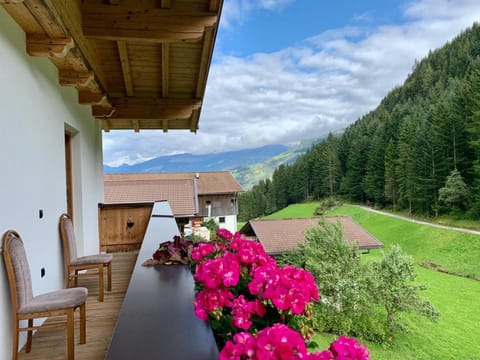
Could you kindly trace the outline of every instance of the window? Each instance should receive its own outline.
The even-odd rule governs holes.
[[[219,217],[219,223],[225,223],[225,217]]]

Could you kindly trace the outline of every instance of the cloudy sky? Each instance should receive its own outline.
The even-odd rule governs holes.
[[[113,131],[104,134],[104,162],[109,165],[131,164],[158,156],[182,153],[198,154],[252,148],[268,144],[294,144],[304,139],[312,139],[347,126],[378,105],[379,101],[394,87],[403,83],[414,63],[427,55],[429,50],[438,48],[480,19],[480,0],[225,0],[197,134],[186,131],[140,131]]]

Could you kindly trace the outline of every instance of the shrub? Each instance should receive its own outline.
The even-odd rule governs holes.
[[[379,262],[372,261],[366,264],[362,264],[358,251],[353,249],[344,239],[341,225],[322,222],[320,226],[313,227],[305,233],[306,240],[298,252],[293,252],[284,256],[280,261],[304,267],[315,277],[321,296],[321,301],[315,304],[315,317],[321,331],[360,337],[380,343],[392,341],[395,332],[403,328],[397,321],[396,314],[402,311],[415,311],[432,319],[438,318],[438,313],[429,302],[417,295],[422,286],[411,284],[415,278],[415,273],[412,260],[402,254],[397,246]]]
[[[424,286],[413,284],[416,276],[413,260],[410,256],[403,255],[399,246],[395,244],[389,254],[385,255],[380,262],[373,262],[369,264],[370,268],[370,289],[374,298],[375,303],[384,308],[386,312],[386,324],[388,327],[388,331],[391,335],[397,330],[398,324],[396,320],[396,316],[399,312],[406,311],[413,311],[430,319],[435,320],[439,317],[439,313],[432,305],[429,301],[420,297],[418,291],[424,289]],[[400,330],[404,327],[400,325]]]

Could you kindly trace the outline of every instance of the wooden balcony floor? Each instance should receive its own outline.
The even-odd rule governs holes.
[[[86,344],[80,345],[78,341],[79,331],[79,310],[75,311],[75,360],[103,360],[110,342],[116,322],[137,257],[139,251],[113,253],[112,272],[112,292],[105,291],[104,302],[98,302],[98,277],[81,277],[78,285],[88,288],[89,292],[86,309],[87,314],[86,335]],[[18,360],[59,360],[66,359],[66,332],[64,328],[40,329],[33,337],[31,353],[26,354],[23,348],[19,355]],[[54,318],[47,321],[55,321]]]

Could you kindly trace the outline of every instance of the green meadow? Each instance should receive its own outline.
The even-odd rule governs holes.
[[[379,258],[384,251],[388,252],[392,244],[399,244],[405,254],[411,255],[417,265],[417,282],[426,286],[426,290],[421,292],[440,312],[440,319],[436,322],[431,322],[417,315],[411,314],[402,314],[402,320],[409,326],[409,332],[398,334],[393,344],[387,347],[365,341],[373,360],[418,359],[480,359],[480,280],[480,236],[451,230],[441,229],[397,219],[371,212],[352,205],[344,205],[330,212],[328,215],[349,215],[385,245],[383,250],[375,250],[363,255],[365,260]],[[272,218],[312,217],[319,203],[306,203],[293,205],[267,217]],[[324,349],[334,336],[327,334],[316,334],[315,339]],[[445,270],[460,275],[453,275],[422,267],[421,263],[433,263]]]

